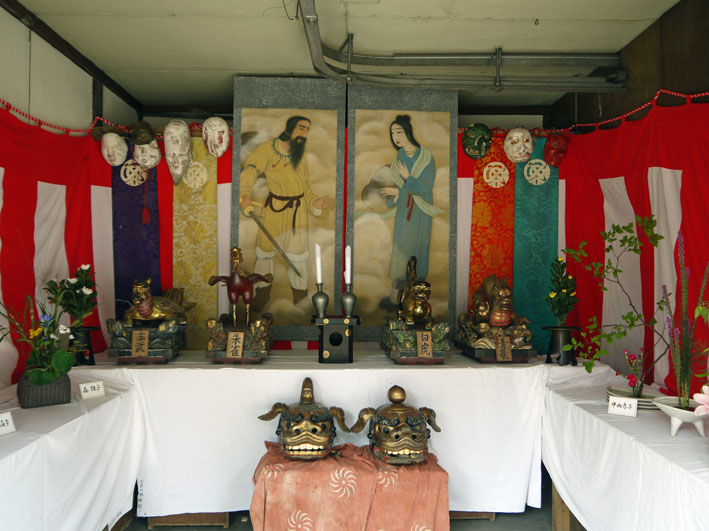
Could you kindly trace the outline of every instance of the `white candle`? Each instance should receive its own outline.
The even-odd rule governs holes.
[[[344,279],[346,284],[351,284],[351,246],[347,245],[345,249],[345,262]]]
[[[321,249],[319,245],[315,243],[315,249],[316,271],[316,284],[322,284],[322,273],[321,260],[322,262],[321,255]]]

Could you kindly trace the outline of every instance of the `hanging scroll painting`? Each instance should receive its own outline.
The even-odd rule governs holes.
[[[335,245],[335,207],[337,164],[338,114],[336,110],[285,108],[247,108],[241,108],[240,187],[241,211],[238,236],[239,245],[244,255],[247,270],[262,275],[273,275],[272,283],[256,283],[252,308],[255,313],[271,312],[277,325],[301,325],[309,322],[313,311],[311,299],[316,279],[314,244],[320,244],[324,258],[322,275],[325,280],[325,289],[333,300],[332,285]],[[254,208],[253,215],[256,219],[249,217],[244,208],[245,195]]]
[[[450,246],[450,188],[451,116],[450,112],[357,109],[355,113],[354,198],[354,268],[358,309],[363,325],[372,327],[380,325],[384,317],[393,317],[396,312],[399,290],[406,284],[406,267],[410,256],[417,256],[416,273],[418,278],[425,278],[431,285],[430,301],[433,315],[437,321],[446,321],[449,313],[449,284],[454,275],[449,266]]]

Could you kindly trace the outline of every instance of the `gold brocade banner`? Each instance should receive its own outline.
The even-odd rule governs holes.
[[[217,289],[208,285],[207,280],[217,272],[217,159],[208,152],[201,138],[192,138],[192,163],[185,177],[174,187],[173,202],[173,284],[175,288],[185,288],[184,301],[196,305],[187,312],[188,324],[186,332],[188,350],[204,350],[208,339],[208,335],[205,325],[207,318],[212,317],[217,304]]]
[[[503,149],[504,138],[495,136],[488,155],[475,161],[471,241],[468,309],[471,307],[472,295],[486,277],[493,274],[506,279],[512,287],[514,239],[515,164],[508,160]]]

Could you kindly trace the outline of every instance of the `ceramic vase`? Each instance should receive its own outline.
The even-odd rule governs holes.
[[[572,332],[580,330],[580,327],[568,326],[545,326],[541,329],[551,331],[551,335],[550,344],[546,360],[547,364],[552,362],[551,356],[558,354],[558,364],[563,366],[567,365],[577,366],[577,361],[574,354],[573,349],[569,350],[563,350],[564,345],[571,345]]]
[[[74,335],[71,346],[75,351],[75,365],[95,365],[94,354],[92,348],[90,337],[90,332],[94,330],[98,330],[98,327],[85,327],[83,326],[72,329],[72,335]]]
[[[653,399],[653,402],[659,409],[670,417],[670,435],[674,438],[680,426],[685,422],[692,423],[703,438],[705,436],[703,420],[709,418],[709,414],[696,416],[692,410],[680,408],[680,399],[675,396],[664,396]],[[693,399],[689,399],[689,407],[694,408],[700,404]]]

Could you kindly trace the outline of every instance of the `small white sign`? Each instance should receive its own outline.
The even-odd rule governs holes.
[[[637,406],[638,400],[635,398],[620,397],[614,396],[608,396],[608,413],[625,416],[636,417],[637,415]]]
[[[4,435],[10,433],[15,432],[16,430],[12,416],[10,411],[0,414],[0,435]]]
[[[104,383],[101,381],[95,381],[97,382],[81,383],[80,386],[80,392],[82,400],[89,399],[98,397],[105,396],[105,392]]]

